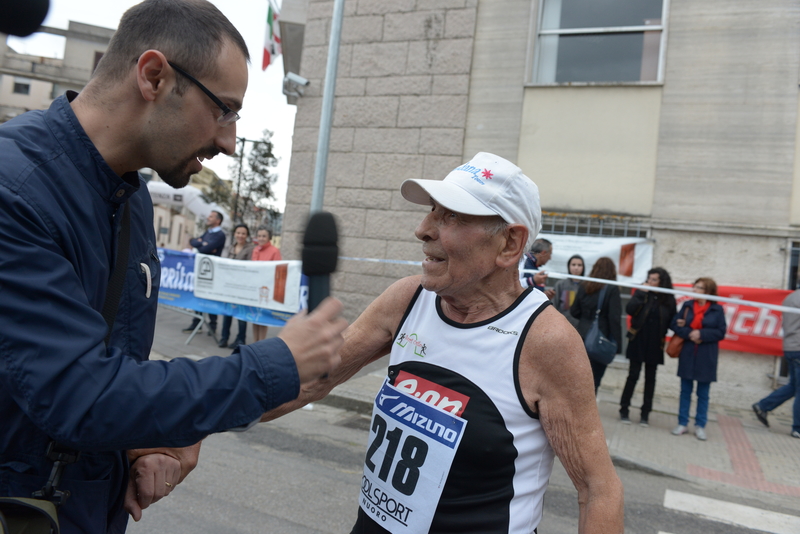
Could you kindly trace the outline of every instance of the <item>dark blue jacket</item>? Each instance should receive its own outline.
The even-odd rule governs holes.
[[[684,345],[680,354],[677,373],[680,378],[702,382],[713,382],[717,380],[718,353],[719,349],[718,344],[725,336],[727,328],[723,309],[721,305],[712,301],[709,308],[703,316],[702,326],[700,330],[702,343],[697,344],[688,339],[692,329],[690,325],[694,317],[693,307],[694,299],[684,303],[680,310],[673,318],[671,328],[678,336],[685,339]],[[686,313],[685,327],[677,327],[677,320],[683,318]]]
[[[211,434],[252,422],[264,412],[298,396],[299,379],[294,361],[285,343],[277,339],[243,347],[229,358],[209,358],[202,360],[147,361],[154,330],[160,272],[153,229],[151,200],[137,173],[117,176],[99,154],[77,120],[65,96],[57,98],[48,111],[31,111],[0,126],[0,495],[26,496],[43,486],[53,465],[43,455],[50,439],[83,452],[78,463],[66,467],[60,487],[73,493],[59,513],[63,533],[123,531],[127,519],[121,507],[129,469],[125,449],[190,445]],[[131,205],[131,241],[126,283],[109,348],[104,343],[107,327],[101,313],[113,261],[120,209],[126,201]]]
[[[192,239],[189,241],[191,246],[198,249],[198,252],[210,255],[221,256],[225,244],[226,238],[225,234],[220,227],[217,231],[207,230],[201,237]]]

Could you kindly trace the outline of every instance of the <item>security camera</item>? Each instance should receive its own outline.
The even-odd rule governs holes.
[[[311,83],[309,80],[299,75],[292,72],[288,72],[285,77],[285,81],[291,82],[293,84],[300,86],[307,86]]]

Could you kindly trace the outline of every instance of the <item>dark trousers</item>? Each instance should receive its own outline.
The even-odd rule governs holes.
[[[223,316],[222,327],[220,342],[226,342],[228,341],[233,318],[230,316]],[[247,322],[240,319],[238,321],[238,333],[235,341],[241,344],[246,344],[246,334]]]
[[[629,411],[630,404],[641,370],[642,362],[631,360],[629,364],[629,372],[620,402],[620,414],[627,416]],[[656,378],[658,363],[645,363],[644,400],[641,409],[641,417],[647,420],[651,410],[656,382]]]
[[[595,395],[596,394],[600,384],[603,376],[606,370],[607,366],[606,364],[600,363],[590,359],[590,363],[594,380]]]

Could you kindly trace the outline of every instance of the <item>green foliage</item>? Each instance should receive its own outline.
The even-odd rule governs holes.
[[[243,222],[253,230],[259,225],[264,224],[270,225],[275,232],[280,232],[276,221],[280,219],[281,214],[272,208],[267,206],[267,201],[275,199],[273,188],[277,176],[269,171],[277,165],[277,159],[273,153],[272,132],[264,129],[262,138],[257,141],[244,143],[245,149],[250,148],[245,158],[242,152],[243,144],[240,139],[237,148],[237,153],[233,155],[234,161],[230,168],[234,186],[234,193],[229,204],[234,221]]]

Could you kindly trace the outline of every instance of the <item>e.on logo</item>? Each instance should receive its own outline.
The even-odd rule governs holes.
[[[456,416],[460,416],[466,407],[469,401],[469,397],[455,391],[419,377],[410,373],[404,371],[400,371],[395,382],[395,387],[422,401],[433,405]]]

